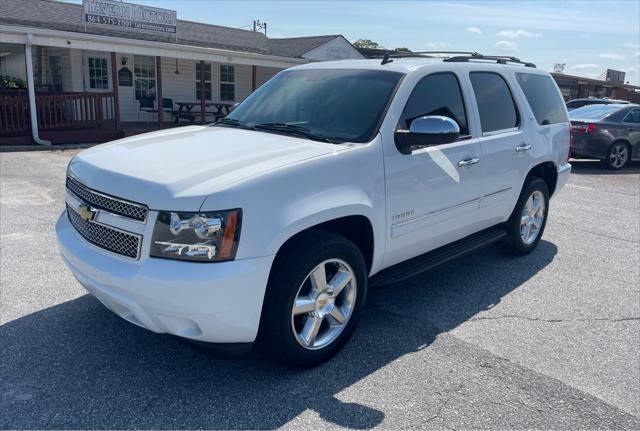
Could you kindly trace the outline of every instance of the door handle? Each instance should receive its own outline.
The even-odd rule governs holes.
[[[516,152],[522,152],[530,150],[532,147],[532,145],[528,144],[522,144],[515,148]]]
[[[465,167],[473,165],[479,163],[479,158],[469,158],[462,160],[457,163],[458,167]]]

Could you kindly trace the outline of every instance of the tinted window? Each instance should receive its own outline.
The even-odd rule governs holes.
[[[260,87],[231,112],[228,117],[241,121],[250,126],[268,123],[281,123],[295,127],[301,127],[314,134],[324,136],[338,142],[369,142],[377,131],[381,118],[394,91],[402,75],[398,73],[386,71],[314,69],[294,70],[282,72]]]
[[[448,117],[456,121],[460,129],[461,135],[468,135],[468,129],[464,104],[458,80],[454,74],[450,73],[438,73],[423,78],[415,87],[406,105],[398,124],[399,128],[409,129],[411,122],[417,118],[430,115],[438,115]]]
[[[499,75],[495,73],[485,72],[471,72],[470,77],[477,103],[480,116],[482,131],[484,133],[513,128],[519,126],[519,116],[511,93],[504,79]]]
[[[640,123],[640,109],[632,109],[627,115],[624,120],[624,122],[635,123]]]
[[[550,76],[522,73],[517,73],[516,77],[530,105],[538,124],[544,125],[560,123],[568,121],[564,104],[555,84]]]
[[[606,105],[593,105],[589,106],[585,106],[577,109],[570,112],[570,119],[594,119],[592,120],[602,119],[607,116],[613,113],[618,111],[620,108],[616,106]]]

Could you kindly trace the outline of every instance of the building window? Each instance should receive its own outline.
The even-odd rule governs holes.
[[[220,65],[220,99],[223,101],[235,101],[235,67],[232,65]]]
[[[135,93],[135,97],[138,101],[142,96],[151,97],[155,97],[155,87],[156,83],[155,74],[155,61],[154,57],[146,56],[139,56],[135,55],[134,58]]]
[[[88,60],[89,82],[89,87],[92,89],[109,89],[109,78],[108,63],[106,58],[94,57],[89,57]]]
[[[211,64],[207,63],[204,63],[204,82],[205,100],[212,100],[212,79]],[[196,100],[201,100],[201,85],[200,76],[201,78],[200,69],[201,63],[197,62],[196,65],[195,79],[196,89]]]
[[[60,56],[50,56],[48,60],[49,60],[49,73],[48,86],[49,91],[62,91],[62,73],[61,60]]]

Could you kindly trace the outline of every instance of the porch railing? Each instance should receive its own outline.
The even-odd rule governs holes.
[[[27,95],[25,90],[0,90],[0,132],[3,136],[10,135],[18,135],[27,133],[30,129],[30,121]]]
[[[76,128],[95,127],[102,126],[105,122],[115,120],[115,104],[114,93],[41,93],[36,95],[39,128],[43,130]]]
[[[53,130],[96,127],[115,120],[115,104],[114,93],[90,93],[80,92],[70,93],[36,93],[36,100],[39,130]],[[0,135],[14,135],[25,134],[30,131],[30,119],[28,98],[26,90],[0,90]]]

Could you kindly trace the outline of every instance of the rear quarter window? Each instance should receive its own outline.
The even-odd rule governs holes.
[[[549,125],[568,121],[564,103],[557,89],[555,84],[550,76],[525,73],[517,73],[516,78],[525,95],[539,125]]]

